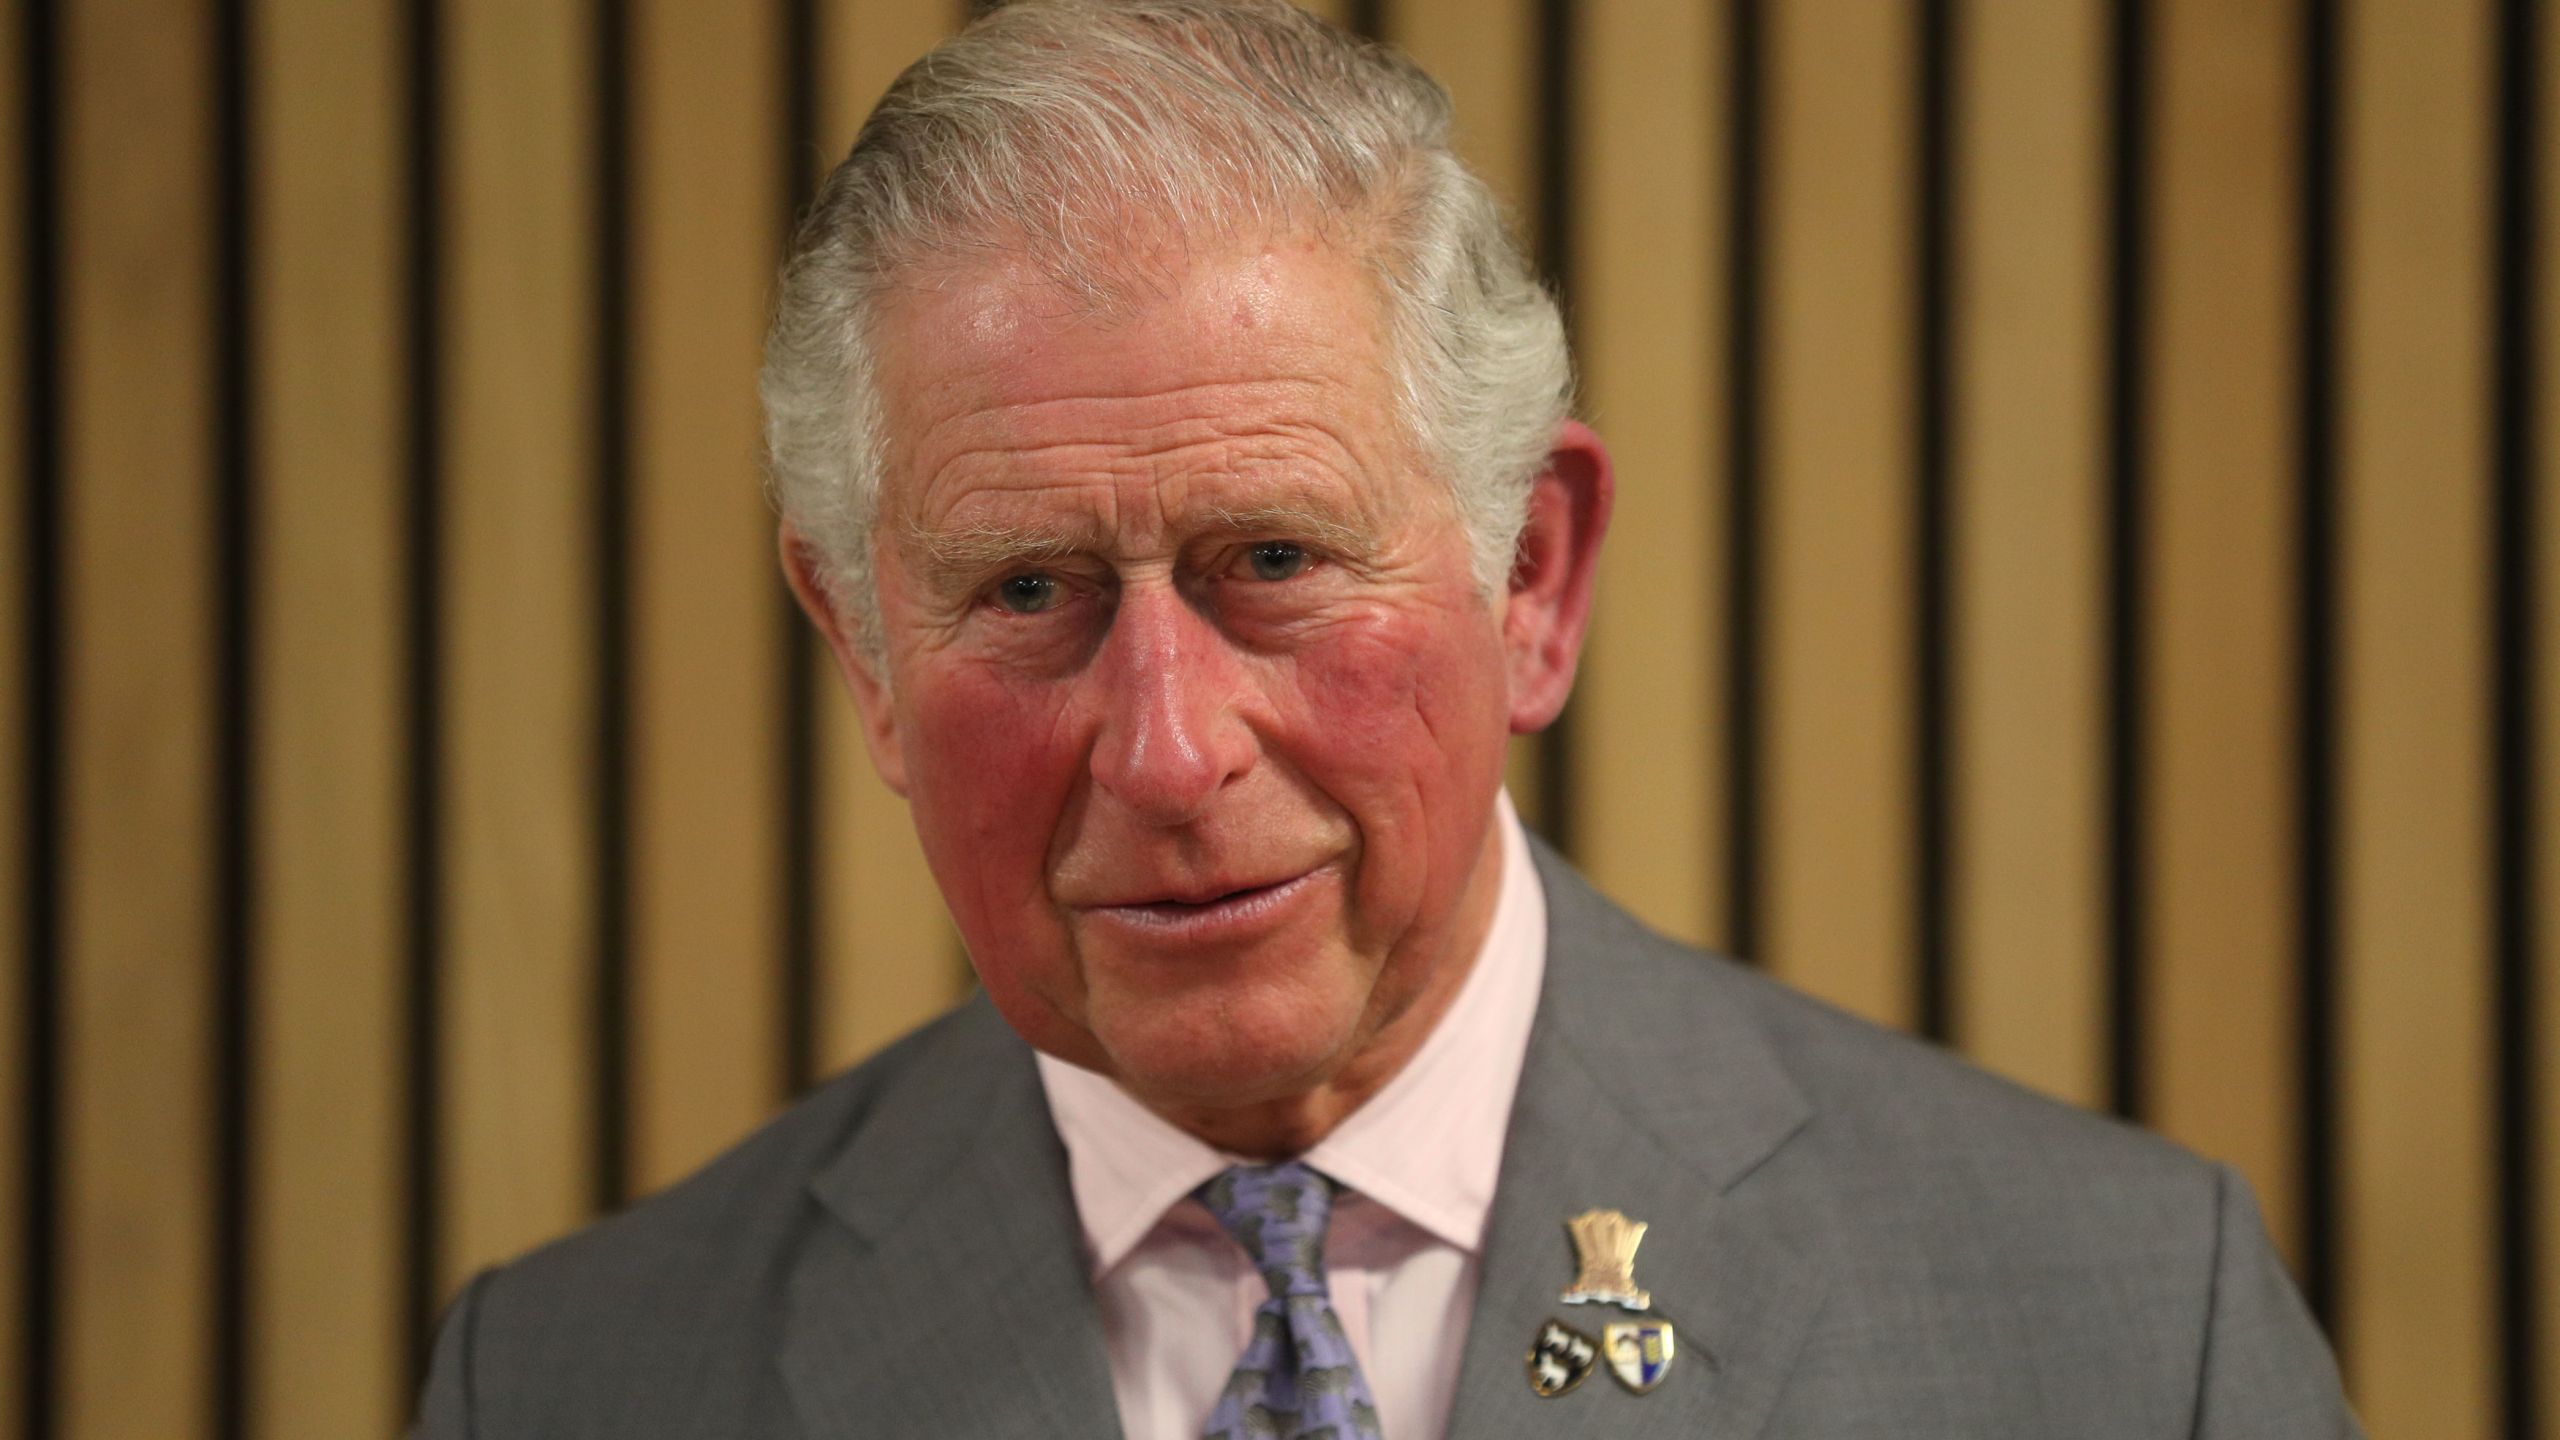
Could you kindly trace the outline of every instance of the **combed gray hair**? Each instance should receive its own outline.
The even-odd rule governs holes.
[[[1451,151],[1448,95],[1405,56],[1338,31],[1278,0],[1026,0],[991,13],[908,68],[868,118],[849,156],[824,181],[796,237],[768,337],[762,379],[773,496],[784,517],[815,550],[821,587],[876,663],[881,657],[871,539],[886,456],[872,343],[875,302],[913,268],[983,257],[1026,260],[1068,294],[1104,306],[1138,286],[1130,232],[1140,221],[1179,241],[1316,226],[1354,243],[1384,292],[1399,408],[1423,457],[1441,467],[1488,598],[1507,582],[1532,485],[1571,403],[1572,376],[1560,314],[1505,230],[1496,201]]]

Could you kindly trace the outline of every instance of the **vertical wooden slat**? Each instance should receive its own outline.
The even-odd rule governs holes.
[[[1953,955],[1958,1040],[1975,1059],[2048,1093],[2088,1106],[2104,1100],[2104,475],[2106,12],[2099,0],[1978,0],[1964,17],[1955,77],[1959,230],[1952,455],[1955,715]]]
[[[2239,1166],[2255,1187],[2279,1242],[2296,1243],[2296,959],[2292,669],[2296,380],[2291,355],[2295,307],[2298,15],[2288,0],[2168,0],[2150,15],[2148,298],[2145,331],[2145,514],[2143,755],[2141,1041],[2145,1118],[2182,1142]]]
[[[1581,11],[1583,77],[1575,87],[1583,225],[1574,238],[1585,410],[1611,445],[1618,467],[1617,515],[1603,553],[1594,618],[1574,707],[1579,859],[1603,887],[1664,931],[1696,941],[1728,939],[1723,848],[1722,636],[1724,587],[1713,558],[1722,555],[1723,353],[1711,340],[1722,329],[1724,117],[1708,78],[1723,74],[1724,6],[1614,0]]]
[[[772,715],[781,611],[768,512],[761,498],[755,377],[765,300],[778,248],[772,157],[782,116],[771,5],[708,6],[660,0],[634,7],[632,64],[633,610],[631,1149],[634,1190],[652,1189],[686,1173],[749,1129],[776,1101],[769,1051],[776,1039],[780,815],[772,754],[782,735]]]
[[[1496,0],[1492,3],[1470,3],[1466,0],[1397,0],[1383,7],[1384,40],[1410,55],[1449,90],[1455,110],[1457,151],[1500,199],[1515,235],[1529,243],[1539,180],[1538,169],[1537,0]],[[1528,823],[1537,827],[1539,737],[1525,735],[1511,743],[1505,783]]]
[[[1514,222],[1516,232],[1524,234],[1537,183],[1537,114],[1535,88],[1537,0],[1396,0],[1385,8],[1385,40],[1410,56],[1449,91],[1455,110],[1455,140],[1462,159],[1487,182]],[[1683,83],[1693,84],[1695,76],[1682,72]]]
[[[1874,1019],[1903,1025],[1913,1018],[1911,802],[1913,636],[1911,355],[1913,48],[1911,18],[1898,9],[1840,0],[1811,0],[1770,8],[1767,303],[1767,483],[1762,540],[1766,555],[1765,958],[1788,981]]]
[[[2341,365],[2339,635],[2341,712],[2340,1117],[2343,1192],[2338,1323],[2361,1416],[2376,1433],[2486,1438],[2496,1421],[2488,916],[2489,683],[2487,308],[2490,35],[2486,0],[2364,0],[2344,15]]]
[[[968,983],[951,923],[917,844],[904,802],[879,781],[864,750],[856,717],[826,654],[813,661],[826,670],[817,687],[822,708],[818,772],[821,794],[817,1060],[822,1071],[849,1065],[950,1004]],[[942,0],[826,0],[819,31],[826,49],[821,81],[826,159],[830,165],[844,158],[863,119],[902,68],[956,28],[957,11]]]
[[[2532,139],[2536,234],[2525,262],[2532,269],[2538,313],[2531,318],[2535,395],[2531,396],[2535,470],[2531,476],[2535,529],[2533,671],[2537,686],[2533,737],[2537,811],[2527,820],[2534,828],[2534,974],[2535,1097],[2528,1097],[2539,1120],[2532,1133],[2539,1216],[2529,1282],[2537,1287],[2538,1353],[2530,1358],[2540,1437],[2560,1437],[2560,1175],[2560,21],[2546,4],[2536,17],[2540,54],[2534,58],[2538,132]]]
[[[444,6],[447,284],[441,328],[445,396],[443,713],[447,717],[442,792],[445,887],[439,1082],[444,1100],[443,1283],[565,1230],[587,1214],[592,1166],[590,997],[595,930],[589,786],[593,732],[591,444],[591,18],[583,0],[454,0]]]
[[[16,689],[26,673],[26,577],[19,567],[28,538],[20,527],[27,512],[25,342],[27,240],[23,158],[25,98],[15,91],[0,103],[0,515],[7,516],[5,575],[0,575],[0,672],[10,693],[0,699],[0,1163],[10,1167],[0,1186],[0,1440],[19,1440],[24,1414],[24,1196],[17,1177],[24,1174],[26,1029],[26,882],[30,815],[25,752],[28,696]],[[16,83],[23,72],[24,0],[0,0],[0,73]]]
[[[104,0],[65,13],[65,551],[67,754],[63,983],[64,1128],[60,1422],[69,1440],[202,1435],[212,1406],[211,1083],[213,657],[211,500],[210,29],[206,7]]]
[[[276,0],[255,12],[251,60],[260,85],[253,143],[254,352],[261,363],[254,452],[261,463],[255,613],[259,620],[255,753],[259,950],[255,1004],[249,1414],[252,1435],[391,1434],[406,1411],[401,1255],[402,813],[400,616],[403,587],[401,416],[398,11],[388,0]]]

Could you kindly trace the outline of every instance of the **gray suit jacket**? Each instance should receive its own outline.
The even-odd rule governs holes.
[[[1541,848],[1552,925],[1548,968],[1511,1127],[1450,1426],[1454,1436],[1970,1437],[2332,1437],[2355,1434],[2328,1351],[2273,1255],[2246,1187],[2232,1173],[2131,1129],[2061,1107],[1644,930]],[[420,1414],[420,1436],[520,1440],[638,1437],[1109,1436],[1118,1433],[1111,1382],[1065,1173],[1030,1053],[981,998],[832,1082],[686,1183],[471,1283],[445,1318]],[[1596,1206],[1649,1222],[1635,1274],[1678,1329],[1675,1365],[1660,1389],[1638,1397],[1602,1375],[1553,1400],[1532,1394],[1523,1359],[1550,1315],[1593,1333],[1604,1319],[1556,1303],[1575,1271],[1563,1219]]]

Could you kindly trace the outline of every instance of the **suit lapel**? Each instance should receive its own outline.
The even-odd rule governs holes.
[[[964,1434],[993,1437],[1118,1436],[1119,1428],[1098,1316],[1087,1277],[1064,1165],[1029,1052],[982,1000],[949,1037],[954,1052],[912,1066],[810,1188],[836,1222],[816,1229],[792,1273],[781,1366],[813,1440],[888,1434]]]
[[[1641,930],[1540,846],[1550,917],[1549,961],[1495,1199],[1450,1432],[1471,1436],[1701,1435],[1743,1440],[1760,1430],[1819,1306],[1828,1277],[1820,1258],[1827,1210],[1819,1188],[1796,1181],[1782,1150],[1813,1114],[1748,1015],[1743,979]],[[1542,1323],[1553,1317],[1599,1339],[1607,1322],[1628,1317],[1606,1306],[1561,1306],[1558,1295],[1576,1274],[1565,1219],[1591,1208],[1614,1208],[1648,1224],[1635,1274],[1677,1333],[1672,1372],[1655,1392],[1638,1397],[1600,1373],[1566,1396],[1542,1399],[1530,1390],[1524,1360]]]

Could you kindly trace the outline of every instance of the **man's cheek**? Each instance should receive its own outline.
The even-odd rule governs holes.
[[[1359,769],[1417,774],[1439,770],[1477,747],[1480,737],[1465,732],[1485,726],[1499,744],[1498,688],[1490,685],[1491,672],[1466,642],[1438,632],[1440,627],[1410,616],[1382,615],[1367,624],[1343,627],[1326,643],[1295,656],[1293,670],[1302,733],[1322,734],[1331,760]]]
[[[916,697],[907,746],[917,790],[913,812],[928,849],[953,868],[965,868],[986,901],[1017,901],[1042,889],[1042,864],[1055,819],[1080,758],[1061,728],[1062,709],[1048,687],[963,680],[945,681]]]

